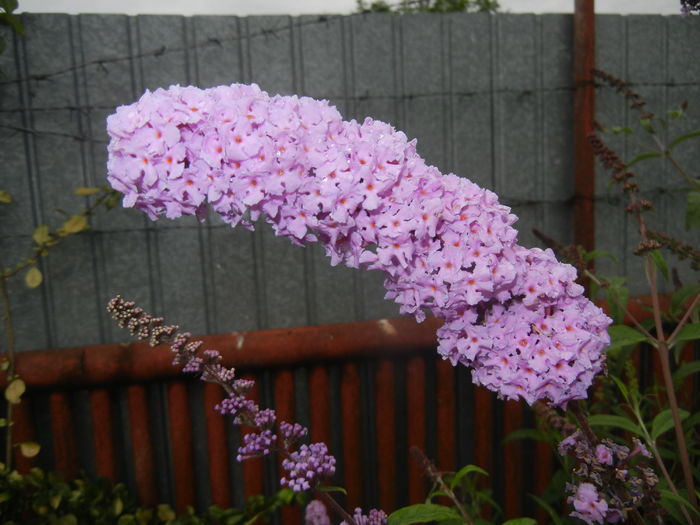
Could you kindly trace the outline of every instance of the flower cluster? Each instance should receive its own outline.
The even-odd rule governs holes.
[[[253,427],[254,431],[243,435],[243,445],[238,448],[237,461],[268,455],[273,451],[279,451],[285,458],[281,464],[288,476],[281,478],[281,483],[297,491],[308,490],[335,473],[335,458],[329,454],[326,445],[322,443],[301,446],[295,450],[296,442],[308,433],[306,428],[296,423],[278,422],[275,411],[270,409],[260,409],[257,404],[246,396],[254,385],[253,381],[236,378],[234,370],[221,365],[221,355],[216,350],[205,350],[199,355],[202,341],[190,341],[191,333],[177,333],[179,327],[174,325],[163,325],[163,319],[153,317],[131,302],[117,296],[109,302],[107,309],[122,327],[128,327],[132,334],[143,340],[148,340],[151,345],[168,344],[175,355],[174,364],[183,365],[183,371],[199,373],[203,380],[220,384],[228,395],[214,408],[222,414],[232,416],[234,423]]]
[[[335,458],[328,454],[327,446],[323,443],[314,443],[310,445],[301,445],[298,450],[291,453],[288,458],[284,459],[282,465],[284,469],[288,472],[288,477],[281,478],[281,484],[289,487],[298,492],[304,491],[310,489],[319,480],[332,476],[335,471]]]
[[[453,174],[444,175],[423,160],[405,134],[378,120],[343,121],[337,110],[326,102],[298,96],[269,96],[255,85],[234,84],[204,90],[177,86],[145,93],[137,103],[120,107],[108,119],[109,145],[108,178],[113,187],[124,194],[124,205],[142,209],[151,217],[206,216],[206,203],[228,223],[249,226],[263,215],[277,233],[298,244],[319,240],[332,263],[381,270],[385,275],[386,297],[398,303],[402,311],[423,320],[426,309],[446,321],[438,333],[440,354],[447,360],[473,367],[473,380],[511,399],[523,398],[529,403],[545,398],[562,407],[570,400],[584,398],[594,376],[602,370],[609,317],[583,297],[573,267],[558,262],[550,250],[527,249],[516,244],[515,216],[497,200],[497,195]]]
[[[362,509],[356,508],[353,515],[353,520],[359,525],[385,525],[387,522],[387,515],[383,511],[375,509],[370,510],[368,514],[363,514]],[[340,525],[348,525],[344,520]]]
[[[577,430],[559,443],[559,454],[564,455],[571,451],[580,463],[574,473],[577,484],[567,484],[567,490],[572,494],[567,500],[574,508],[570,515],[578,518],[589,524],[598,523],[616,523],[626,518],[625,509],[637,508],[641,510],[647,502],[654,502],[653,492],[658,479],[652,469],[647,466],[646,461],[651,455],[644,445],[637,439],[633,439],[634,448],[630,451],[628,447],[616,443],[609,439],[604,439],[598,443],[593,443]],[[651,507],[645,510],[645,515],[650,516],[658,512],[657,508]]]
[[[332,525],[325,506],[320,500],[314,499],[306,505],[304,515],[304,525]]]

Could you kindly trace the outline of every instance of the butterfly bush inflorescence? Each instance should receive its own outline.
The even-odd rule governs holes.
[[[250,227],[263,214],[277,233],[302,246],[306,241],[321,241],[332,263],[384,271],[386,296],[399,304],[402,312],[423,320],[426,309],[446,322],[438,331],[438,350],[445,359],[472,367],[474,381],[509,399],[547,400],[562,407],[570,400],[583,398],[595,375],[602,371],[610,318],[583,296],[573,267],[558,262],[551,250],[529,249],[517,245],[516,218],[495,194],[453,174],[444,175],[423,160],[405,134],[378,120],[345,121],[329,102],[294,96],[269,96],[255,85],[233,85],[206,89],[176,86],[145,93],[137,103],[120,107],[108,119],[109,145],[108,178],[113,187],[124,194],[124,205],[143,209],[150,217],[207,216],[207,204],[229,224]]]

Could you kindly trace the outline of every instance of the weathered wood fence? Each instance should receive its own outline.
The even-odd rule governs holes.
[[[511,517],[532,509],[526,494],[540,492],[551,480],[552,453],[547,446],[513,442],[501,448],[501,440],[512,431],[533,421],[518,402],[498,402],[490,392],[472,385],[465,367],[453,367],[438,357],[435,350],[435,318],[420,324],[405,318],[375,321],[233,334],[204,337],[205,348],[219,348],[226,364],[258,382],[252,396],[266,407],[275,407],[281,419],[308,424],[312,441],[325,441],[340,463],[335,481],[348,489],[347,506],[379,506],[390,511],[400,505],[422,501],[429,485],[420,465],[409,455],[409,447],[418,446],[443,470],[454,470],[471,461],[490,471],[498,499]],[[73,476],[80,471],[126,482],[145,505],[171,501],[180,509],[187,505],[199,506],[240,504],[246,495],[274,491],[278,485],[276,461],[251,460],[239,465],[234,460],[240,439],[239,431],[211,408],[224,397],[220,387],[183,378],[167,347],[149,348],[145,343],[110,345],[20,353],[17,370],[31,391],[17,411],[16,440],[38,440],[42,445],[42,453],[33,461],[16,454],[17,467],[24,470],[35,464]],[[297,513],[287,509],[282,523],[292,523]]]

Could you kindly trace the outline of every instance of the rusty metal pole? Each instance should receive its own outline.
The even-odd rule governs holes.
[[[574,97],[573,132],[574,160],[574,188],[575,192],[574,211],[574,242],[589,251],[595,249],[595,210],[594,206],[595,184],[595,163],[594,154],[587,137],[594,129],[595,96],[593,75],[591,71],[595,66],[595,17],[594,0],[575,0],[574,25],[573,71],[575,92]]]

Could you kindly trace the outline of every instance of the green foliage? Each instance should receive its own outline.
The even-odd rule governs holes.
[[[13,12],[18,9],[18,0],[0,0],[0,26],[10,26],[14,32],[19,35],[24,35],[24,27],[19,17]],[[4,37],[0,34],[0,55],[6,50],[6,42]],[[0,202],[3,202],[2,197],[0,194]]]
[[[368,4],[363,0],[357,0],[357,11],[363,13],[369,12],[382,13],[441,13],[464,12],[479,12],[494,13],[498,11],[500,6],[497,0],[406,0],[389,3],[383,0],[375,0]]]
[[[59,473],[45,473],[42,469],[35,468],[25,475],[10,470],[0,463],[0,513],[3,525],[18,525],[30,523],[36,525],[74,524],[79,525],[153,525],[158,524],[181,525],[242,525],[255,522],[262,523],[284,505],[304,503],[304,497],[293,493],[290,489],[283,489],[270,497],[252,496],[241,509],[224,509],[213,506],[201,514],[189,507],[179,516],[167,503],[151,508],[138,507],[123,484],[112,485],[104,478],[93,480],[83,477],[68,482]]]

